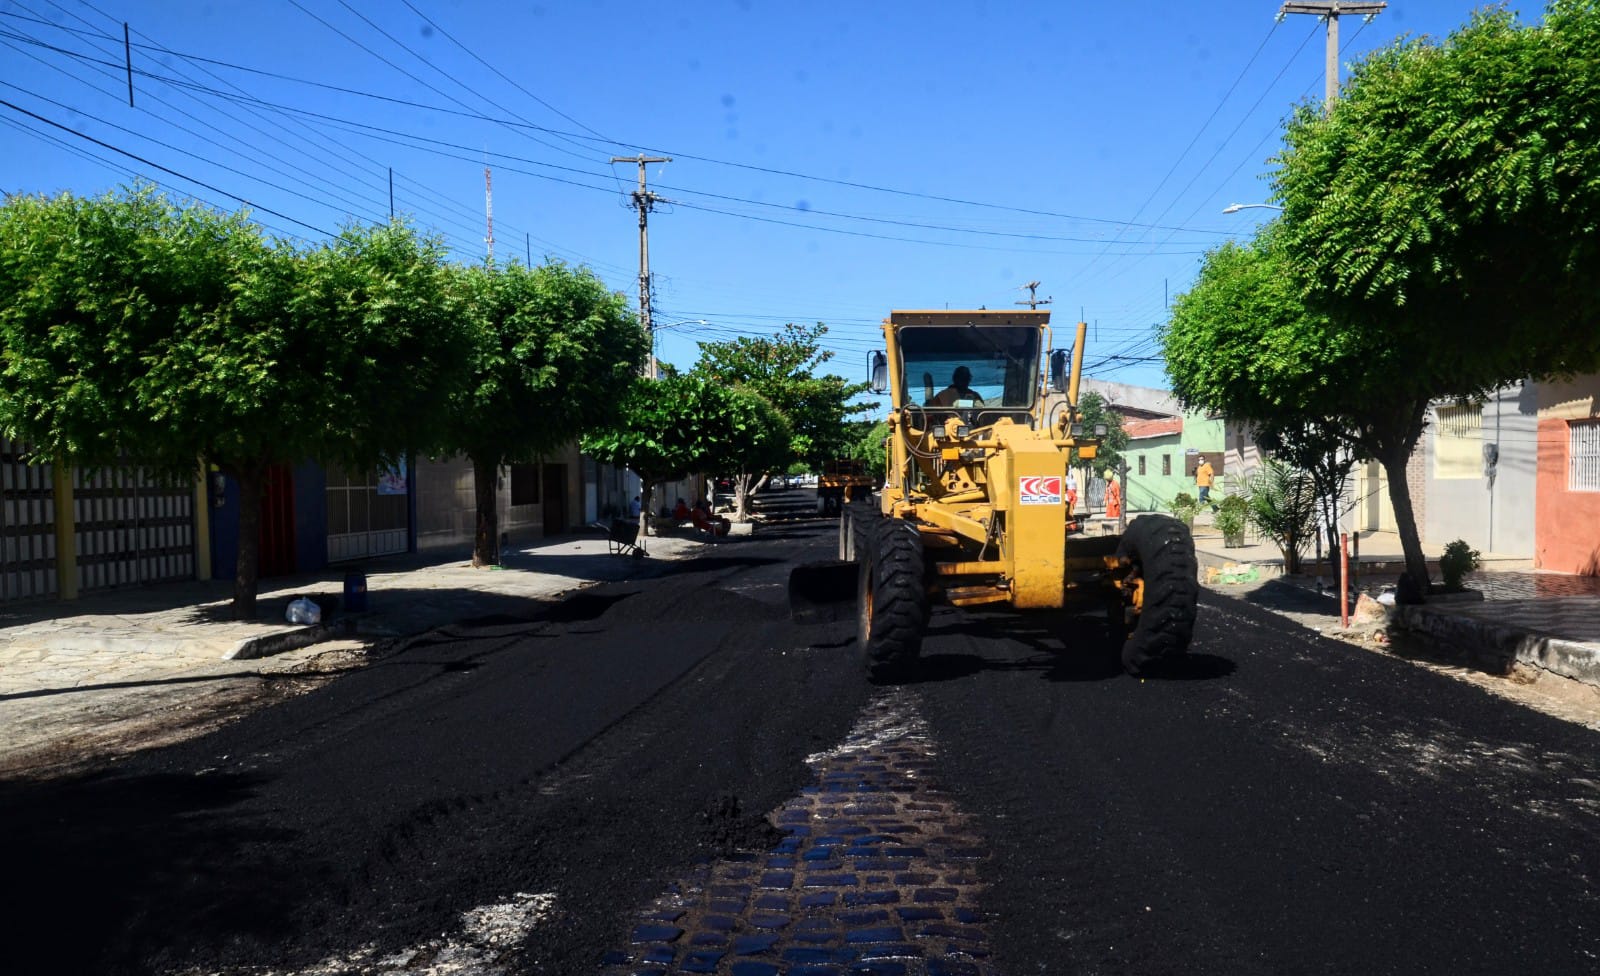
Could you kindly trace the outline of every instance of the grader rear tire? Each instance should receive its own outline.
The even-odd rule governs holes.
[[[929,601],[924,579],[924,564],[921,537],[913,526],[901,520],[879,518],[869,514],[855,525],[858,563],[858,640],[870,678],[888,680],[903,676],[916,663],[929,614]]]
[[[1144,515],[1131,522],[1118,547],[1117,555],[1131,560],[1136,574],[1143,579],[1143,606],[1131,628],[1112,622],[1112,634],[1127,633],[1120,647],[1124,669],[1137,676],[1160,664],[1182,658],[1191,643],[1199,593],[1197,564],[1191,534],[1184,524],[1167,516]]]

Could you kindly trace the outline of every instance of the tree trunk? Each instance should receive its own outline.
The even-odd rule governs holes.
[[[258,463],[240,467],[231,472],[239,483],[240,497],[238,552],[236,567],[235,590],[232,609],[234,620],[254,620],[257,614],[256,603],[259,579],[261,517],[267,465]]]
[[[497,491],[498,465],[489,460],[482,460],[474,455],[468,455],[473,465],[477,514],[477,526],[474,538],[472,564],[476,569],[498,564],[499,556],[497,543],[498,535]]]
[[[1429,578],[1426,556],[1423,551],[1412,505],[1406,471],[1410,449],[1383,451],[1379,458],[1387,476],[1389,493],[1401,542],[1407,572],[1417,584],[1420,593],[1427,594]]]
[[[638,534],[640,538],[649,537],[649,517],[652,510],[653,494],[653,481],[641,473],[641,508]]]

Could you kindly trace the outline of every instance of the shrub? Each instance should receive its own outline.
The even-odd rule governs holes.
[[[1283,554],[1286,573],[1299,573],[1301,554],[1315,529],[1316,519],[1315,489],[1311,478],[1304,472],[1276,459],[1269,459],[1251,481],[1248,499],[1247,521],[1262,535],[1277,544]]]
[[[1180,492],[1169,504],[1170,510],[1179,521],[1191,526],[1200,508],[1199,500],[1185,492]]]
[[[1218,508],[1215,518],[1215,526],[1223,535],[1225,540],[1242,537],[1250,506],[1248,498],[1244,495],[1234,494],[1225,496],[1218,504]]]
[[[1463,588],[1462,583],[1464,577],[1480,567],[1481,553],[1477,550],[1473,549],[1463,540],[1457,539],[1446,545],[1444,552],[1439,561],[1440,570],[1446,589],[1452,591],[1459,591]]]

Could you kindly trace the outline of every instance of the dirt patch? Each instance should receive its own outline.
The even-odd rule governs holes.
[[[370,648],[362,641],[341,641],[246,663],[213,665],[144,678],[134,672],[98,687],[67,689],[6,702],[5,745],[0,751],[0,778],[42,780],[88,772],[118,762],[133,754],[197,738],[259,709],[307,692],[367,662]]]

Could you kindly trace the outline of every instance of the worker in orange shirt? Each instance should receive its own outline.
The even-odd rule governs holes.
[[[1214,470],[1208,459],[1202,456],[1196,470],[1195,477],[1198,493],[1198,500],[1201,505],[1209,505],[1214,514],[1217,510],[1217,506],[1210,501],[1210,494],[1214,481]]]
[[[1115,477],[1115,472],[1108,471],[1108,476],[1105,494],[1105,517],[1110,518],[1121,518],[1121,490],[1118,482]]]

